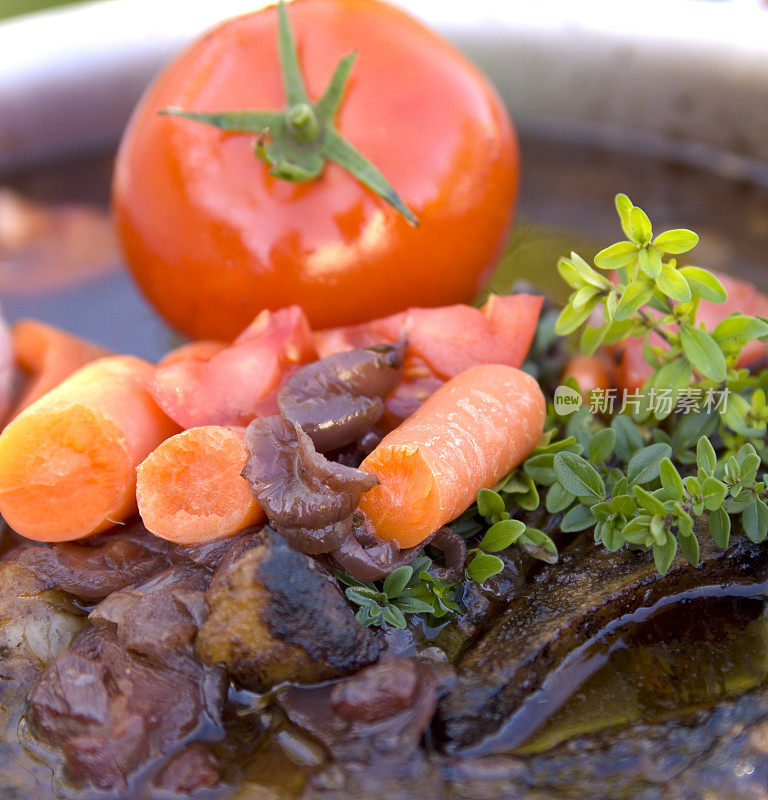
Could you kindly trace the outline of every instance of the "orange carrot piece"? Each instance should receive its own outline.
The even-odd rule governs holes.
[[[197,340],[189,342],[174,349],[168,352],[163,358],[158,361],[157,366],[161,367],[181,362],[189,358],[196,359],[202,361],[208,361],[228,347],[226,343],[213,340]]]
[[[115,356],[98,360],[82,368],[20,413],[0,434],[0,513],[14,530],[23,536],[40,541],[65,541],[78,539],[103,530],[133,514],[136,510],[135,487],[135,468],[159,443],[180,429],[155,404],[145,387],[154,370],[151,364],[132,356]]]
[[[197,544],[233,534],[264,519],[264,513],[254,498],[247,481],[240,475],[248,456],[244,443],[244,427],[204,426],[186,430],[169,438],[157,447],[139,466],[137,472],[137,497],[139,512],[147,529],[159,537],[181,544]]]
[[[465,371],[442,386],[406,421],[388,435],[362,463],[361,468],[377,475],[381,483],[363,495],[359,508],[369,516],[380,538],[396,540],[401,547],[415,546],[440,527],[456,517],[473,502],[479,489],[492,486],[526,457],[539,440],[543,431],[546,410],[544,397],[536,381],[521,370],[503,365],[480,365]]]
[[[12,325],[11,332],[15,362],[19,368],[29,375],[29,380],[13,412],[14,417],[33,402],[55,387],[83,366],[110,353],[107,349],[81,338],[61,329],[36,320],[21,320]]]
[[[562,374],[562,381],[571,376],[577,381],[584,401],[589,402],[592,393],[596,390],[606,390],[614,386],[615,382],[614,368],[609,355],[604,351],[599,351],[592,355],[586,356],[579,354],[572,357],[567,363]]]

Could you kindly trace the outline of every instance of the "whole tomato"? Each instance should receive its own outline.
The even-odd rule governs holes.
[[[341,57],[356,49],[357,54],[335,115],[335,129],[379,170],[418,219],[418,227],[336,162],[328,160],[318,177],[298,183],[277,178],[253,152],[257,134],[230,131],[160,112],[170,107],[192,112],[286,108],[286,97],[278,52],[278,15],[274,7],[227,21],[190,46],[157,78],[136,109],[122,141],[117,160],[113,196],[117,227],[127,263],[148,298],[174,327],[193,337],[232,339],[262,310],[300,304],[314,328],[353,324],[415,306],[433,306],[469,301],[487,278],[505,237],[518,186],[518,150],[511,122],[493,87],[469,60],[446,41],[401,10],[378,0],[297,0],[288,10],[307,96],[313,103],[322,96]]]

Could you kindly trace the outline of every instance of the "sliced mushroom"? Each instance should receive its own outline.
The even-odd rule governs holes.
[[[383,398],[393,391],[400,381],[405,347],[402,343],[337,353],[301,368],[285,383],[278,396],[278,405],[283,416],[303,429],[310,437],[318,451],[325,452],[344,446],[363,434],[377,422],[384,410]]]
[[[301,428],[278,416],[256,419],[247,427],[245,441],[249,454],[243,474],[250,483],[253,492],[273,526],[287,537],[293,546],[305,553],[319,554],[337,549],[349,530],[349,518],[357,507],[361,494],[378,483],[375,475],[330,461],[316,451],[310,438]]]

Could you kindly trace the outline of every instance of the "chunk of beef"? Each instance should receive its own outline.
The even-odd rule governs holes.
[[[258,540],[261,526],[248,528],[233,536],[228,536],[200,544],[192,545],[171,544],[169,550],[169,557],[175,563],[187,563],[213,570],[217,568],[225,558],[230,559],[241,554],[247,548],[254,545]]]
[[[168,654],[163,662],[151,662],[124,649],[112,628],[90,626],[81,633],[69,648],[46,668],[31,694],[30,711],[34,729],[41,740],[63,752],[67,777],[77,786],[95,788],[126,796],[134,773],[142,767],[182,746],[196,733],[212,725],[219,725],[225,689],[225,676],[222,669],[201,664],[188,648]]]
[[[198,634],[196,645],[197,652],[208,663],[223,664],[232,676],[249,688],[262,689],[283,680],[304,682],[326,679],[350,673],[376,660],[383,648],[380,635],[357,624],[352,609],[333,578],[325,572],[317,561],[290,548],[282,537],[271,531],[260,546],[250,549],[216,575],[207,594],[210,615]]]
[[[128,587],[112,594],[91,611],[90,620],[97,624],[114,624],[116,628],[118,642],[127,649],[155,659],[163,659],[169,652],[190,644],[208,614],[204,594],[211,574],[206,570],[186,565],[177,565],[169,568],[136,587]]]
[[[406,760],[417,748],[425,731],[430,723],[437,703],[437,680],[428,664],[410,659],[391,658],[361,670],[355,675],[332,684],[318,687],[290,687],[278,693],[278,703],[291,721],[317,739],[337,761],[373,764],[384,759]]]
[[[151,794],[153,799],[186,797],[207,789],[215,788],[220,780],[220,773],[217,761],[213,754],[202,743],[192,743],[170,759],[153,780]]]

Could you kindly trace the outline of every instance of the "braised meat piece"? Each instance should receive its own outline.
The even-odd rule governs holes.
[[[128,651],[120,644],[116,631],[108,627],[89,626],[79,635],[68,650],[49,665],[33,689],[30,700],[31,721],[41,741],[63,750],[67,778],[76,786],[91,787],[124,796],[137,769],[172,752],[204,727],[219,724],[225,689],[225,674],[220,668],[201,664],[188,649],[168,653],[164,661],[150,661]]]
[[[201,743],[192,743],[170,759],[153,781],[151,794],[153,798],[184,797],[193,795],[203,790],[215,788],[220,783],[220,771],[216,760],[212,753]]]
[[[169,652],[190,644],[208,614],[204,594],[209,581],[210,573],[203,569],[196,569],[188,565],[176,565],[160,573],[142,584],[113,593],[92,610],[89,619],[96,624],[115,624],[118,642],[127,649],[161,661]]]
[[[371,763],[385,759],[406,760],[416,749],[433,716],[437,700],[437,681],[430,667],[422,662],[407,659],[391,658],[361,670],[355,675],[332,684],[319,687],[289,687],[278,694],[278,703],[291,721],[317,739],[337,761]]]
[[[236,561],[227,565],[216,575],[206,596],[210,613],[196,640],[197,653],[208,663],[224,665],[229,673],[247,687],[259,690],[282,681],[306,682],[327,679],[350,673],[376,660],[384,647],[377,633],[358,624],[353,611],[333,578],[327,574],[316,560],[291,549],[283,538],[270,531],[260,546],[248,550]]]

